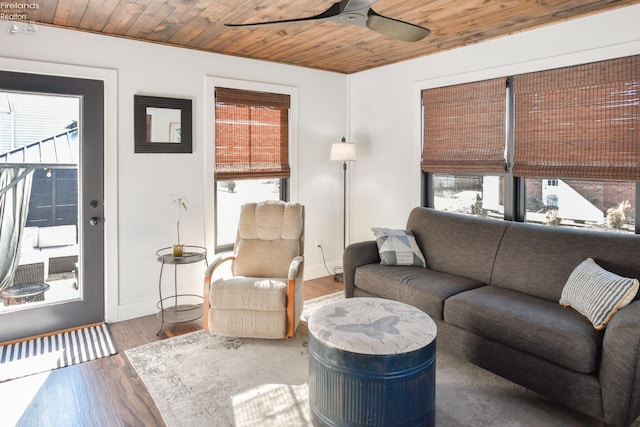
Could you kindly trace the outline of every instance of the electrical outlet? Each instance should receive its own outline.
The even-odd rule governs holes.
[[[322,240],[315,240],[315,246],[316,250],[322,247]]]

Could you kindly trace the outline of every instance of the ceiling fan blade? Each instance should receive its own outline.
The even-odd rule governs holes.
[[[330,8],[323,12],[317,15],[308,17],[291,19],[272,21],[250,23],[234,24],[225,23],[224,25],[228,27],[256,27],[272,25],[278,24],[300,22],[317,20],[321,20],[331,18],[339,15],[343,8],[343,4],[348,3],[348,0],[342,0],[342,1],[334,3]]]
[[[412,42],[418,41],[430,34],[430,30],[419,26],[402,21],[386,17],[375,12],[370,6],[376,2],[376,0],[341,0],[334,3],[325,11],[317,15],[308,17],[273,21],[233,24],[225,23],[224,25],[230,27],[257,27],[289,23],[324,20],[329,20],[335,22],[366,27],[387,37],[403,41]]]
[[[414,42],[422,39],[429,35],[431,31],[425,28],[402,21],[386,17],[377,13],[373,9],[369,9],[368,17],[365,25],[370,29],[390,38],[408,42]]]

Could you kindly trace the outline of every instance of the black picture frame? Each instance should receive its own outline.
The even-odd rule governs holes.
[[[172,98],[138,95],[134,95],[134,145],[135,153],[192,153],[192,99]],[[148,136],[147,113],[149,108],[155,109],[176,110],[180,110],[180,121],[175,128],[177,123],[167,123],[167,138],[160,138],[168,140],[159,140],[154,141],[150,134]],[[172,135],[177,131],[178,137]]]

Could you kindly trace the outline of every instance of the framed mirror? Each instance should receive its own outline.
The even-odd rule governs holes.
[[[150,96],[134,95],[134,119],[135,153],[192,153],[192,101],[188,99],[157,97]]]

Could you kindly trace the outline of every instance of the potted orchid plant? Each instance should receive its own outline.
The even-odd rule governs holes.
[[[182,213],[187,211],[188,207],[188,200],[183,197],[177,197],[171,202],[176,206],[178,210],[178,215],[176,224],[177,236],[177,243],[172,246],[172,256],[176,258],[182,257],[184,254],[184,246],[181,242],[180,237],[180,225]]]

